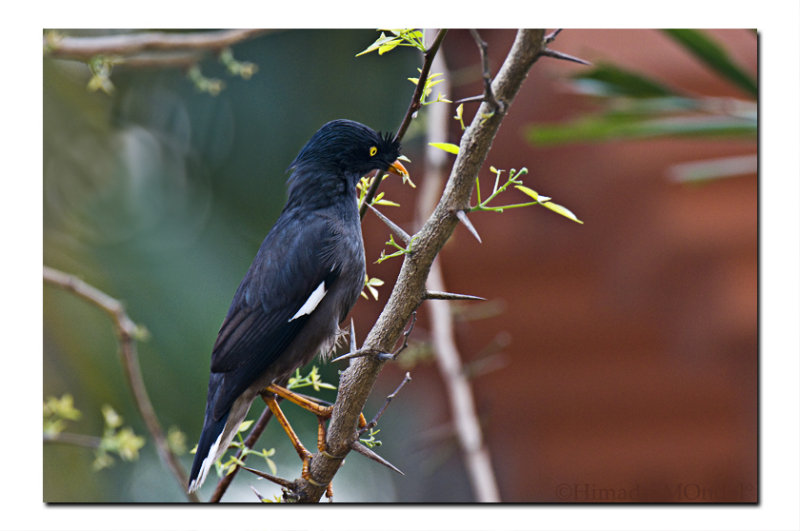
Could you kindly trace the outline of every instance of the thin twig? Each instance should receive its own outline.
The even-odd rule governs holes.
[[[97,55],[114,56],[131,56],[144,52],[153,51],[219,50],[233,45],[243,40],[258,36],[269,31],[262,29],[234,29],[214,31],[165,33],[167,32],[151,32],[98,36],[44,36],[44,51],[54,57],[82,60],[88,60]]]
[[[358,435],[360,436],[376,426],[378,421],[385,411],[390,403],[397,395],[402,388],[412,379],[409,372],[406,372],[403,379],[396,389],[391,394],[387,396],[383,405],[376,414],[371,421],[367,423],[364,427],[359,430]]]
[[[470,33],[478,46],[480,52],[482,65],[482,75],[484,86],[484,101],[488,102],[493,109],[501,113],[505,111],[505,107],[503,103],[497,100],[492,89],[492,79],[488,56],[488,45],[480,36],[476,29],[469,29]]]
[[[62,432],[57,434],[43,434],[43,443],[58,443],[67,444],[94,449],[99,449],[101,442],[101,438],[99,437],[89,435],[66,432]]]
[[[417,84],[407,111],[394,137],[395,141],[401,141],[405,134],[415,114],[421,107],[421,100],[433,60],[436,55],[447,32],[447,29],[440,29],[433,41],[430,47],[428,47],[423,55],[423,62]],[[366,212],[367,205],[372,203],[382,180],[379,178],[375,178],[365,197],[360,210],[360,215],[362,220]]]
[[[162,460],[169,468],[183,490],[187,484],[187,477],[179,461],[169,447],[145,387],[138,360],[136,339],[142,335],[143,331],[127,314],[121,302],[74,276],[49,267],[45,266],[43,276],[45,282],[73,293],[105,311],[113,320],[117,333],[123,367],[138,410],[155,443],[157,452]],[[185,494],[189,500],[195,502],[199,501],[196,494]]]

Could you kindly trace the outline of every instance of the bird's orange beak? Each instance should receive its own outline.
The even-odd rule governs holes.
[[[398,160],[395,160],[390,166],[387,171],[393,173],[402,177],[409,177],[409,173],[402,163]]]

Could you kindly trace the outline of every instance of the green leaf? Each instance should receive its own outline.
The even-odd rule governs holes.
[[[458,154],[459,150],[459,146],[451,143],[447,143],[429,142],[429,145],[445,151],[452,154]]]
[[[515,188],[518,189],[536,201],[540,201],[539,194],[533,190],[523,185],[516,185]]]
[[[402,42],[398,40],[396,40],[385,44],[378,47],[378,54],[381,55],[388,52],[392,50],[396,47]]]
[[[239,433],[247,431],[251,426],[254,422],[251,420],[246,420],[241,423],[237,431]]]
[[[539,203],[545,207],[580,224],[584,223],[576,217],[570,210],[562,206],[548,201],[548,202]]]
[[[367,48],[361,52],[355,55],[356,57],[378,50],[383,46],[385,46],[389,43],[395,41],[399,43],[401,41],[394,36],[388,36],[381,32],[380,37]]]
[[[724,137],[739,136],[754,137],[757,133],[757,120],[731,116],[688,116],[648,119],[637,116],[610,114],[587,117],[564,124],[535,124],[526,129],[526,136],[529,141],[538,145],[549,145],[573,142],[594,142],[625,138],[636,138],[640,139],[670,136],[703,136]]]
[[[677,182],[703,182],[717,179],[756,174],[758,170],[758,158],[756,154],[751,155],[735,156],[718,158],[675,164],[670,167],[668,171],[671,179]]]
[[[746,92],[754,98],[758,98],[758,88],[756,80],[735,63],[721,46],[701,31],[690,29],[665,29],[664,32],[675,41],[686,49],[702,62]]]
[[[674,96],[676,92],[653,80],[641,75],[610,64],[601,64],[587,72],[583,72],[575,76],[575,81],[573,81],[577,88],[583,92],[603,96],[625,96],[637,98],[646,98]]]

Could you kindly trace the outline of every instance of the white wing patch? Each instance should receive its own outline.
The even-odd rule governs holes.
[[[311,294],[307,300],[288,322],[290,322],[304,315],[310,315],[315,310],[326,294],[325,282],[323,280],[319,285]]]

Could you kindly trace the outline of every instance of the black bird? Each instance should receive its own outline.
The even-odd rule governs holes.
[[[189,480],[188,491],[193,493],[201,486],[214,462],[224,453],[258,393],[271,383],[282,384],[298,368],[309,362],[317,353],[328,354],[339,332],[339,325],[356,301],[363,288],[365,273],[365,259],[355,187],[361,177],[374,170],[389,171],[402,175],[407,173],[398,159],[400,145],[387,134],[381,135],[365,125],[350,120],[336,120],[326,124],[314,134],[289,167],[288,200],[275,224],[269,232],[236,292],[213,349],[204,422]]]

